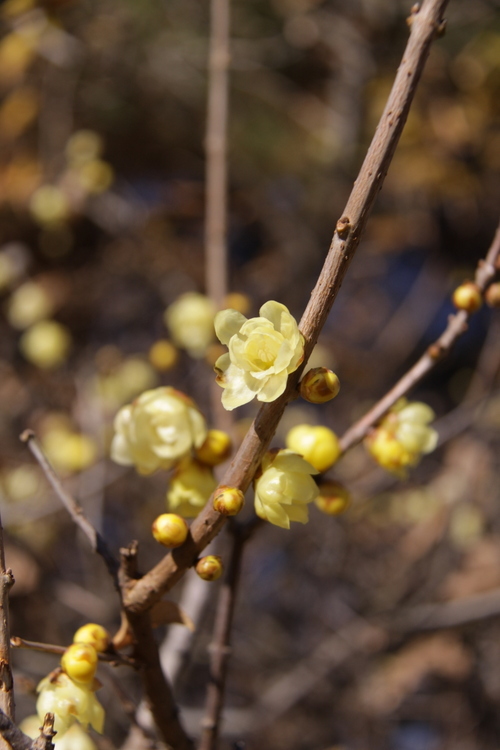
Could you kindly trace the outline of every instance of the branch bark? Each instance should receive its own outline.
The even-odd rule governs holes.
[[[433,39],[442,27],[442,15],[449,0],[425,0],[421,8],[412,12],[410,37],[388,101],[342,216],[337,223],[335,233],[321,273],[300,323],[300,328],[305,337],[305,363],[309,357],[331,308],[358,245],[371,208],[387,171],[402,130]],[[144,612],[181,578],[187,568],[194,563],[198,555],[223,527],[225,519],[216,512],[210,500],[205,508],[193,523],[188,541],[161,560],[148,574],[130,586],[126,594],[126,604],[129,611]],[[273,436],[287,403],[296,395],[296,387],[301,373],[300,369],[290,376],[286,391],[279,399],[261,408],[223,479],[221,484],[247,489]]]
[[[0,518],[0,708],[10,719],[15,720],[15,714],[14,689],[10,655],[10,636],[9,613],[9,593],[10,589],[15,582],[12,570],[6,569],[5,560],[3,529]]]

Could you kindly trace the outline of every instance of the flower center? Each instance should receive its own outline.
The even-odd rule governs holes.
[[[246,353],[252,364],[256,368],[260,370],[268,369],[275,362],[279,349],[279,342],[269,337],[259,336],[252,339],[247,342]]]

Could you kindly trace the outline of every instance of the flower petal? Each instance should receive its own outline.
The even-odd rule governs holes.
[[[270,376],[264,383],[257,395],[257,399],[262,402],[271,402],[275,400],[285,391],[287,380],[287,372],[283,372],[278,374]]]
[[[215,317],[214,324],[216,334],[222,344],[227,345],[234,334],[237,334],[242,326],[247,320],[247,318],[237,311],[233,309],[229,309],[218,312]]]
[[[222,404],[226,410],[232,410],[237,407],[250,402],[255,396],[255,391],[250,389],[246,382],[245,373],[234,365],[230,365],[225,374],[223,386],[224,390],[222,397]]]
[[[308,512],[308,507],[306,503],[302,505],[292,505],[286,507],[286,512],[290,520],[291,521],[295,521],[303,524],[307,523],[309,519]]]
[[[293,451],[286,449],[282,449],[275,458],[272,465],[276,468],[286,472],[297,472],[314,475],[319,473],[312,465],[301,456]]]
[[[290,520],[288,515],[281,505],[277,503],[272,504],[262,503],[266,517],[269,522],[282,528],[289,529],[290,527]]]

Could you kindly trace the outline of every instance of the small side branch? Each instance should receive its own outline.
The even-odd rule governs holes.
[[[81,529],[87,538],[93,550],[102,557],[113,580],[116,590],[120,592],[118,577],[119,563],[112,554],[106,542],[102,536],[94,527],[86,516],[82,507],[65,489],[43,451],[37,440],[34,432],[26,429],[20,436],[21,441],[25,443],[39,464],[51,486],[71,516],[76,525]]]
[[[15,716],[14,690],[10,656],[10,637],[9,614],[9,591],[15,581],[13,575],[12,570],[6,569],[3,532],[2,522],[0,518],[0,708],[10,719],[14,720]]]
[[[205,717],[202,723],[202,734],[198,750],[216,750],[221,716],[224,700],[224,693],[230,650],[230,639],[244,547],[248,537],[243,531],[233,524],[231,529],[232,533],[232,546],[230,560],[226,576],[219,594],[214,631],[213,641],[211,645],[210,672],[206,702]]]
[[[22,648],[57,655],[63,655],[67,647],[54,644],[50,644],[32,641],[13,636],[10,640],[10,643],[13,648]],[[129,666],[137,669],[139,665],[131,658],[116,652],[117,653],[97,652],[98,660],[114,665],[118,665]]]
[[[34,741],[22,732],[4,712],[0,709],[0,735],[6,740],[13,750],[53,750],[54,746],[52,740],[55,733],[53,729],[54,718],[54,714],[47,714],[45,718],[41,733]]]
[[[359,420],[344,434],[340,441],[342,452],[346,451],[366,437],[370,430],[399,399],[405,395],[433,369],[442,358],[447,355],[456,341],[467,329],[467,323],[470,316],[466,311],[460,310],[449,318],[448,325],[442,334],[427,350],[422,356],[403,376],[387,394],[380,400]],[[479,261],[475,275],[475,282],[483,293],[497,273],[497,264],[500,257],[500,223],[485,259]]]

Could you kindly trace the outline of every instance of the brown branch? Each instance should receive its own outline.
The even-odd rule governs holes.
[[[229,657],[231,652],[230,645],[230,639],[244,547],[249,536],[242,531],[242,527],[232,524],[232,546],[230,560],[224,582],[219,593],[213,637],[213,641],[210,647],[210,670],[205,711],[205,717],[202,723],[202,732],[198,750],[215,750],[217,744],[221,714],[224,701],[224,693]]]
[[[47,713],[44,718],[43,725],[40,729],[40,735],[33,741],[32,746],[33,750],[54,750],[53,736],[58,733],[54,731],[54,713]]]
[[[212,0],[211,4],[208,95],[206,143],[205,144],[207,160],[206,169],[206,209],[205,248],[206,290],[217,306],[221,306],[227,291],[227,165],[226,161],[227,147],[228,93],[228,70],[230,58],[229,45],[230,13],[229,0]]]
[[[39,444],[33,431],[25,430],[20,437],[21,441],[25,443],[37,461],[56,494],[66,508],[75,523],[83,532],[89,541],[92,549],[102,557],[113,580],[116,589],[120,594],[120,588],[118,580],[118,572],[119,566],[118,562],[111,552],[105,540],[87,518],[81,505],[66,491]]]
[[[6,569],[3,532],[2,522],[0,518],[0,708],[10,719],[15,720],[14,687],[10,656],[10,636],[9,613],[9,591],[15,581],[12,570]]]
[[[58,655],[63,655],[68,647],[32,641],[13,636],[10,640],[10,645],[14,648],[21,648]],[[100,661],[106,662],[112,665],[116,665],[129,666],[135,669],[139,666],[135,660],[117,652],[116,653],[98,652],[97,656]]]
[[[462,310],[450,316],[446,329],[421,357],[383,398],[376,403],[373,407],[344,434],[340,441],[342,452],[346,451],[365,437],[376,422],[396,403],[398,399],[405,395],[432,370],[441,359],[448,353],[455,342],[467,329],[467,324],[470,314]],[[500,254],[500,223],[485,259],[479,261],[475,275],[475,282],[483,293],[496,274],[496,264]]]
[[[387,104],[341,219],[337,223],[336,230],[322,271],[299,326],[306,339],[305,362],[311,353],[341,285],[343,279],[357,247],[371,207],[382,184],[401,133],[433,39],[442,27],[442,14],[449,0],[425,0],[421,9],[413,12],[410,37]],[[210,501],[192,525],[190,537],[184,545],[165,557],[144,577],[130,586],[126,594],[127,610],[140,612],[148,609],[181,578],[187,568],[193,564],[198,555],[219,532],[226,520],[216,512]],[[296,394],[296,388],[301,370],[290,376],[285,393],[274,402],[262,406],[222,481],[226,485],[239,487],[244,491],[248,488],[281,418],[286,405]]]
[[[0,734],[9,744],[13,750],[32,750],[34,745],[34,741],[22,732],[4,712],[0,708]]]

